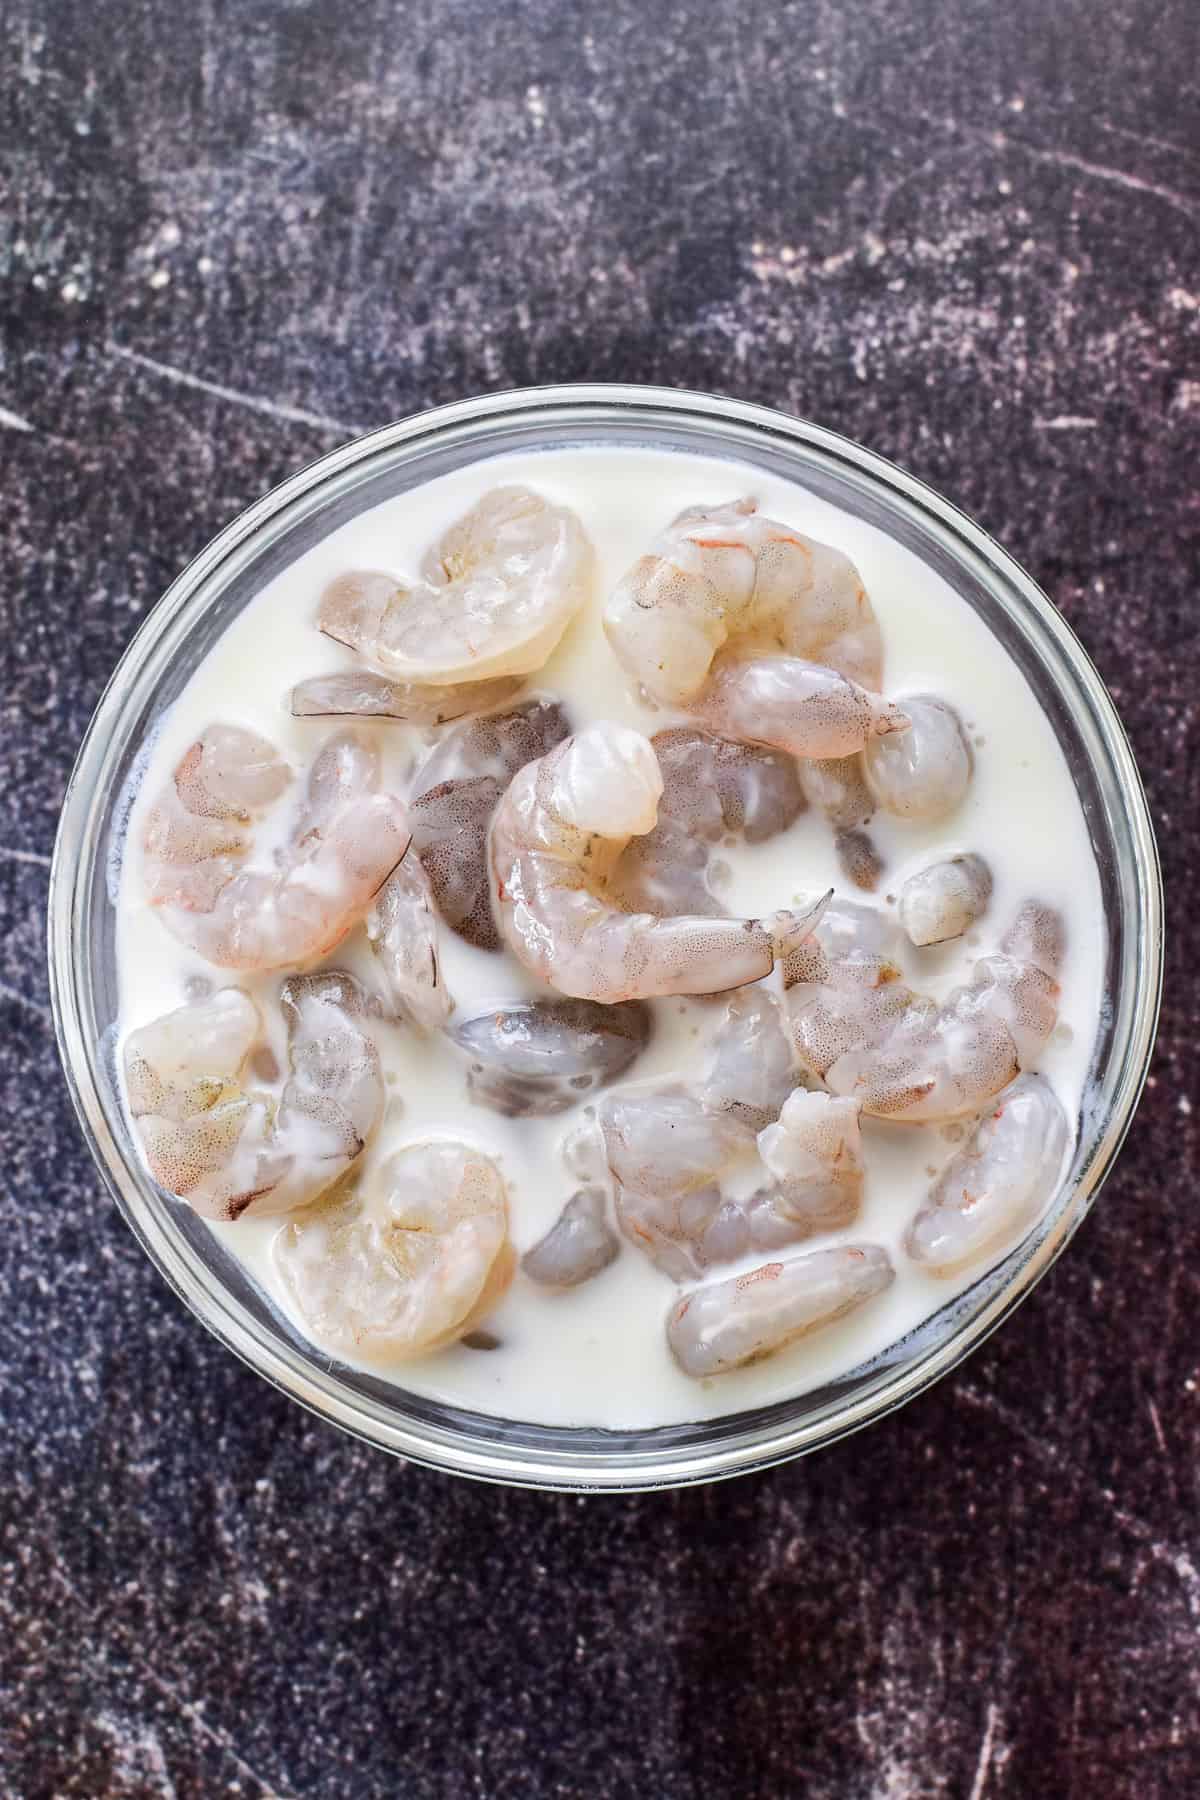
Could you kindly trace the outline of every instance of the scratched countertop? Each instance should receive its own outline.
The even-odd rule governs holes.
[[[890,0],[522,6],[515,0],[279,0],[10,1],[0,71],[1,459],[0,708],[0,1793],[16,1796],[339,1796],[852,1800],[1173,1797],[1200,1792],[1200,1213],[1197,1209],[1198,858],[1197,456],[1200,451],[1200,10],[1193,0]],[[218,1348],[141,1256],[90,1167],[58,1071],[48,1012],[43,913],[54,826],[78,740],[117,655],[170,579],[219,526],[289,472],[360,429],[469,393],[575,378],[665,382],[768,402],[830,425],[898,460],[981,520],[1048,589],[1093,654],[1129,726],[1161,836],[1171,917],[1165,1011],[1151,1082],[1117,1171],[1071,1250],[1007,1326],[960,1369],[894,1418],[816,1458],[713,1489],[600,1501],[485,1489],[390,1461],[307,1416]]]

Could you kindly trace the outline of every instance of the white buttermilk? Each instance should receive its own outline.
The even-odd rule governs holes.
[[[844,550],[858,565],[884,633],[886,693],[937,692],[959,709],[975,747],[975,776],[962,807],[946,822],[926,829],[876,816],[870,831],[886,862],[878,903],[931,857],[975,850],[991,864],[996,886],[989,912],[965,941],[907,954],[907,972],[917,989],[944,996],[1032,894],[1062,910],[1068,930],[1059,1026],[1039,1060],[1069,1113],[1078,1116],[1098,1027],[1103,981],[1101,891],[1079,800],[1053,731],[1019,669],[966,604],[910,551],[791,483],[736,464],[660,452],[596,447],[492,458],[379,505],[332,534],[274,579],[226,630],[161,723],[136,804],[117,884],[121,1033],[183,1003],[186,978],[211,971],[178,944],[143,898],[140,847],[144,806],[203,728],[218,719],[263,733],[300,765],[342,721],[292,718],[286,700],[295,682],[353,664],[353,656],[315,631],[314,616],[324,584],[351,566],[414,573],[427,546],[495,484],[520,481],[578,512],[598,554],[595,600],[527,688],[561,697],[574,726],[613,718],[651,733],[674,721],[631,695],[600,627],[603,597],[664,524],[687,505],[720,504],[753,493],[763,512]],[[894,1286],[854,1315],[761,1363],[699,1384],[681,1374],[668,1353],[663,1320],[679,1290],[630,1244],[605,1273],[569,1293],[548,1293],[519,1274],[487,1323],[501,1347],[488,1351],[455,1346],[383,1371],[403,1388],[478,1411],[544,1423],[631,1427],[680,1422],[772,1403],[837,1377],[907,1334],[969,1282],[936,1280],[908,1263],[900,1243],[905,1228],[953,1148],[940,1129],[862,1122],[867,1170],[863,1211],[852,1229],[809,1242],[873,1241],[888,1247],[898,1272]],[[499,1161],[508,1184],[512,1238],[521,1253],[550,1228],[572,1188],[558,1148],[582,1112],[508,1121],[467,1098],[462,1057],[448,1044],[401,1025],[376,1029],[391,1098],[370,1158],[434,1135],[468,1138]],[[760,915],[833,885],[848,893],[825,819],[811,810],[772,843],[721,850],[731,872],[721,894],[729,912]],[[627,1078],[699,1074],[718,1007],[667,999],[654,1003],[655,1037]],[[443,966],[461,1018],[535,991],[511,956],[476,951],[443,927]],[[246,1218],[210,1227],[243,1262],[277,1308],[289,1310],[270,1254],[283,1220]],[[362,722],[400,786],[435,734],[389,721]],[[372,975],[362,931],[326,961]],[[225,977],[270,1002],[280,976]]]

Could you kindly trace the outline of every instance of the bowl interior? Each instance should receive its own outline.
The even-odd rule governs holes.
[[[270,1379],[344,1428],[409,1457],[475,1475],[534,1484],[626,1488],[709,1478],[761,1465],[830,1441],[911,1397],[977,1343],[1031,1287],[1079,1224],[1124,1134],[1145,1074],[1155,1024],[1161,951],[1158,871],[1148,814],[1128,745],[1101,683],[1067,626],[1037,588],[984,533],[910,477],[836,436],[757,408],[655,390],[562,388],[468,403],[398,425],[333,453],[283,485],[221,534],[185,572],[143,626],[107,689],[84,744],[64,808],[51,883],[52,993],[67,1077],[94,1153],[130,1224],[161,1270],[216,1335]],[[784,1403],[693,1425],[623,1432],[542,1426],[464,1412],[329,1360],[295,1333],[192,1211],[162,1195],[143,1171],[122,1112],[116,1079],[115,884],[133,789],[157,722],[220,633],[263,585],[332,529],[397,493],[480,458],[584,444],[643,447],[716,456],[786,477],[895,538],[935,568],[1016,659],[1050,719],[1073,775],[1099,869],[1106,913],[1106,995],[1074,1165],[1049,1215],[1011,1257],[880,1356],[831,1384]]]

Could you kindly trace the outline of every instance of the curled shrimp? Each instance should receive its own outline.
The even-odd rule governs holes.
[[[445,733],[416,773],[410,807],[415,846],[440,915],[453,930],[478,949],[497,949],[502,941],[493,915],[487,867],[487,832],[497,804],[516,772],[566,738],[570,727],[561,705],[553,699],[533,698],[513,708],[464,721]]]
[[[321,631],[358,652],[385,674],[421,686],[472,683],[530,673],[543,665],[591,591],[594,554],[576,514],[524,487],[507,486],[494,489],[446,531],[424,559],[420,577],[407,586],[380,572],[355,572],[342,576],[325,591],[317,618]]]
[[[288,1030],[289,1073],[280,1096],[250,1088],[246,1066],[266,1042],[262,1017],[254,1002],[240,989],[227,989],[168,1014],[129,1034],[124,1053],[127,1098],[151,1172],[162,1186],[206,1216],[233,1220],[247,1213],[280,1213],[312,1202],[358,1159],[382,1112],[383,1086],[376,1046],[355,1020],[368,1006],[355,979],[338,971],[290,979],[282,984],[280,999]]]
[[[936,1274],[949,1275],[986,1259],[993,1260],[1035,1223],[1054,1194],[1071,1134],[1064,1109],[1049,1084],[1039,1075],[1024,1074],[1012,1084],[980,1122],[969,1144],[951,1159],[904,1237],[907,1255]]]
[[[336,1351],[400,1359],[432,1350],[469,1332],[502,1295],[511,1280],[515,1261],[508,1236],[507,1195],[499,1169],[489,1157],[461,1142],[439,1141],[413,1144],[397,1152],[360,1188],[288,1224],[275,1240],[274,1257],[281,1277],[314,1339]]]
[[[805,756],[836,757],[858,750],[873,735],[903,728],[904,717],[877,696],[883,661],[879,629],[858,572],[843,554],[757,514],[754,501],[683,512],[619,583],[605,609],[604,626],[619,662],[657,704],[688,709],[715,733]]]
[[[240,728],[213,724],[187,751],[148,815],[144,839],[144,875],[149,900],[174,936],[216,966],[241,971],[267,970],[308,961],[331,950],[353,927],[408,848],[411,835],[400,799],[380,791],[377,754],[348,734],[331,739],[320,749],[309,770],[306,798],[272,869],[243,866],[253,850],[255,828],[292,782],[290,767],[266,739]]]
[[[973,756],[960,717],[947,702],[934,696],[905,697],[903,705],[909,729],[886,738],[878,737],[865,745],[862,761],[866,781],[880,808],[899,817],[928,823],[945,818],[962,802],[973,773]]]
[[[631,840],[614,872],[613,883],[627,909],[663,916],[682,913],[717,914],[722,910],[707,884],[711,849],[732,832],[751,844],[766,841],[789,827],[806,805],[793,760],[778,752],[731,742],[688,727],[658,732],[651,740],[663,782],[654,829]]]
[[[778,1120],[757,1133],[732,1111],[715,1106],[696,1089],[676,1085],[624,1088],[604,1100],[597,1115],[616,1195],[617,1217],[625,1236],[677,1281],[693,1278],[713,1264],[730,1261],[754,1249],[773,1249],[850,1223],[859,1210],[864,1172],[856,1102],[798,1089],[785,1102]]]
[[[814,914],[777,913],[767,921],[685,916],[663,918],[623,911],[608,891],[613,872],[630,839],[654,829],[663,780],[650,741],[632,729],[600,722],[578,733],[518,772],[497,810],[491,832],[490,857],[496,913],[504,938],[526,968],[567,995],[610,1003],[630,998],[725,991],[769,974],[777,953],[805,937]]]
[[[681,1299],[670,1313],[667,1325],[668,1346],[684,1373],[696,1379],[708,1378],[772,1355],[804,1335],[831,1324],[886,1290],[894,1279],[894,1270],[886,1252],[879,1246],[866,1244],[821,1250],[764,1265],[745,1274],[702,1285]]]
[[[977,959],[970,982],[956,989],[942,1005],[913,993],[885,952],[890,929],[880,916],[844,903],[829,908],[810,938],[790,955],[785,970],[785,1000],[800,1061],[834,1093],[855,1097],[866,1114],[916,1122],[952,1119],[976,1111],[1032,1061],[1055,1024],[1059,989],[1056,978],[1062,955],[1062,922],[1053,909],[1031,902],[1023,908],[995,954]]]

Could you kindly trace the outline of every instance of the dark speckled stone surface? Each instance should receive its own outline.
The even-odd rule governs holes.
[[[1197,1166],[1197,820],[1197,453],[1200,448],[1200,10],[1193,0],[896,0],[519,6],[512,0],[200,0],[9,0],[0,61],[3,537],[0,577],[0,1364],[0,1790],[12,1796],[598,1797],[808,1796],[818,1800],[1176,1797],[1200,1792],[1200,1379]],[[117,656],[164,585],[217,527],[289,471],[359,428],[478,390],[583,377],[662,381],[777,403],[871,443],[944,491],[1001,537],[1058,600],[1110,682],[1143,762],[1174,900],[1165,1016],[1151,1085],[1118,1170],[1072,1250],[1013,1321],[959,1372],[894,1419],[821,1457],[717,1489],[599,1502],[492,1491],[395,1464],[317,1424],[222,1352],[145,1263],[90,1168],[58,1074],[47,1009],[42,906],[55,821],[78,738]]]

